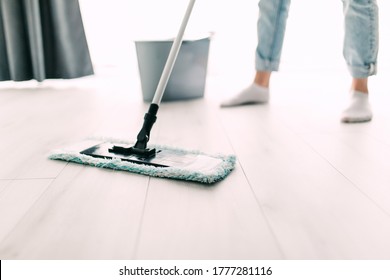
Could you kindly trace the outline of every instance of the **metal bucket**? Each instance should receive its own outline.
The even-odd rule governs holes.
[[[183,40],[182,44],[162,99],[162,101],[172,101],[199,98],[203,97],[205,89],[210,41],[210,37],[193,40]],[[135,41],[143,98],[144,102],[151,102],[159,81],[173,42],[173,40],[159,41]]]

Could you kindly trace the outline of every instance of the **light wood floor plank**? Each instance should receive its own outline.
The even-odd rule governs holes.
[[[5,237],[9,235],[12,230],[20,221],[39,198],[47,189],[52,180],[42,179],[36,180],[21,180],[11,181],[6,184],[0,183],[0,244],[4,239]],[[4,257],[3,252],[0,248],[0,259]]]
[[[82,166],[70,163],[50,187],[1,244],[0,249],[2,258],[13,259],[129,259],[134,256],[136,240],[148,182],[148,177],[132,174]]]
[[[11,180],[0,180],[0,194],[4,189],[5,191],[5,189],[11,182]]]
[[[390,146],[382,143],[369,135],[358,133],[344,133],[346,134],[322,135],[303,135],[302,137],[309,143],[311,147],[327,160],[335,168],[356,186],[360,190],[371,199],[390,216],[390,175],[388,171],[389,167],[388,159],[390,156]]]
[[[34,89],[29,88],[3,92],[0,97],[3,97],[11,94],[16,96],[7,109],[0,113],[6,115],[5,119],[9,121],[0,126],[0,130],[2,137],[2,144],[0,147],[0,152],[4,155],[0,160],[0,178],[8,179],[53,178],[57,176],[62,169],[63,165],[48,161],[47,157],[50,150],[66,141],[82,137],[92,129],[99,121],[99,114],[94,115],[95,108],[90,104],[87,110],[87,101],[94,93],[87,90],[80,90],[76,93],[71,89],[53,89],[49,87]]]
[[[266,106],[253,106],[251,107],[222,111],[222,118],[236,152],[250,183],[279,242],[287,258],[294,259],[371,258],[389,258],[390,242],[386,236],[390,234],[390,218],[375,203],[362,193],[346,178],[301,139],[299,135],[293,132],[288,128],[272,113],[274,109]],[[352,162],[354,158],[348,158]]]
[[[156,182],[152,181],[147,200],[137,256],[140,259],[266,259],[283,258],[277,243],[248,186],[243,183],[245,179],[241,171],[237,171],[226,180],[212,187],[197,186],[191,183],[179,182],[174,183],[163,180]]]

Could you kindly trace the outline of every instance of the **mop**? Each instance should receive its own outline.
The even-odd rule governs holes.
[[[195,0],[190,0],[185,15],[183,19],[177,36],[174,40],[163,71],[156,90],[154,97],[144,118],[143,126],[137,136],[136,143],[115,139],[90,139],[60,150],[53,151],[49,158],[56,160],[61,160],[98,167],[126,171],[151,176],[198,182],[206,184],[211,184],[223,180],[234,168],[236,159],[234,155],[211,155],[197,151],[190,151],[182,149],[165,146],[153,145],[148,146],[151,130],[157,118],[157,114],[161,101],[164,92],[182,43],[184,32],[193,8]]]

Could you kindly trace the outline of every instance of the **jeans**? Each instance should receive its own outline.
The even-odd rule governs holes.
[[[344,34],[343,55],[351,76],[355,78],[364,78],[376,74],[377,68],[378,44],[379,37],[378,32],[378,8],[376,0],[342,0],[344,15]],[[256,50],[255,66],[257,71],[277,71],[279,67],[287,18],[291,0],[259,0],[259,16],[257,25],[258,37],[258,44]]]

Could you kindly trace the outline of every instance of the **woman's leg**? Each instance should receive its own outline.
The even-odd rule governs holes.
[[[278,71],[280,60],[289,8],[291,0],[260,0],[258,5],[259,7],[259,16],[257,24],[258,42],[255,59],[256,75],[252,84],[237,95],[223,102],[221,106],[226,107],[235,106],[252,103],[264,103],[268,102],[269,96],[269,85],[271,73],[273,71]]]
[[[372,118],[372,113],[368,99],[368,77],[372,75],[376,74],[377,68],[378,44],[379,40],[378,23],[378,8],[376,0],[342,0],[344,12],[344,25],[345,30],[343,54],[350,73],[352,77],[351,90],[351,96],[350,103],[347,108],[343,111],[341,119],[344,122],[359,122],[370,121]]]

